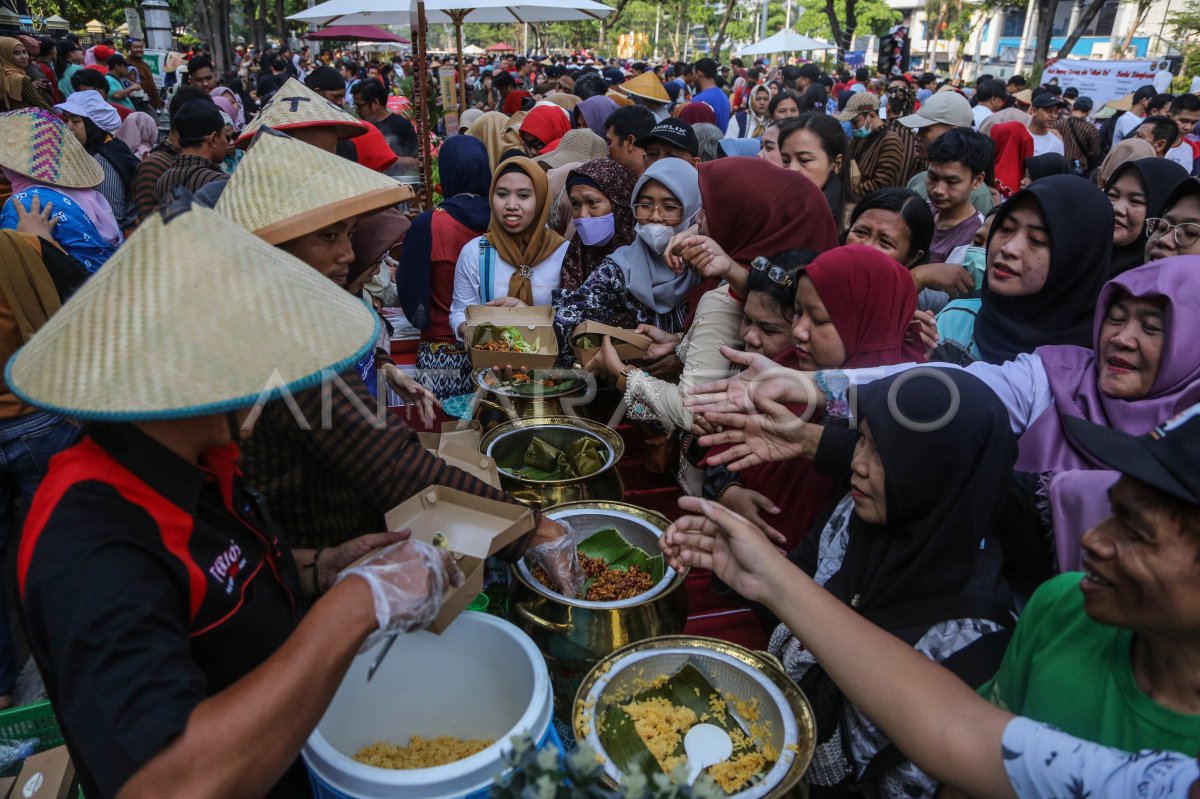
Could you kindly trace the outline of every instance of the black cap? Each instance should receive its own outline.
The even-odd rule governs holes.
[[[1075,99],[1073,106],[1074,109],[1082,111],[1091,111],[1094,107],[1094,102],[1092,98],[1085,96],[1080,96]]]
[[[195,99],[184,103],[176,112],[171,121],[172,127],[177,131],[181,144],[186,145],[194,144],[210,134],[224,130],[225,124],[217,105],[209,100]]]
[[[693,129],[690,125],[676,118],[670,117],[655,125],[651,131],[636,142],[636,146],[643,148],[647,147],[651,142],[658,141],[664,142],[674,147],[686,150],[694,156],[699,154],[699,145],[697,137]]]
[[[1066,103],[1061,98],[1050,92],[1043,92],[1036,97],[1032,98],[1031,105],[1032,108],[1037,108],[1066,107]]]
[[[1074,417],[1066,418],[1068,436],[1081,448],[1102,464],[1189,504],[1200,506],[1200,403],[1185,411],[1143,436],[1135,436]]]
[[[314,91],[345,90],[345,82],[338,70],[330,66],[321,66],[309,73],[304,80],[305,86]]]

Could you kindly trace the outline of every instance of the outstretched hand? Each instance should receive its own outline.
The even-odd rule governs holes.
[[[706,456],[707,465],[723,465],[735,472],[767,462],[778,462],[800,457],[811,459],[815,456],[823,428],[792,413],[786,406],[760,395],[755,397],[756,411],[751,413],[705,413],[705,419],[715,431],[700,438],[698,444],[703,447],[727,446],[724,450]]]

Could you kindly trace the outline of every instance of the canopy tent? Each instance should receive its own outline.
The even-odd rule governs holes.
[[[485,54],[486,50],[474,44],[463,47],[463,54],[466,55],[476,56]]]
[[[515,48],[506,43],[496,43],[486,48],[486,51],[490,53],[515,52]]]
[[[740,48],[739,56],[754,55],[763,55],[779,53],[836,49],[836,45],[799,34],[790,29],[785,29],[753,44]]]
[[[403,44],[411,44],[409,40],[378,27],[367,25],[336,25],[305,34],[304,38],[308,39],[332,41],[347,41],[380,42]]]

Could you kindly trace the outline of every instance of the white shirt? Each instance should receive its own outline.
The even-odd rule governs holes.
[[[1166,159],[1181,164],[1190,176],[1194,165],[1194,158],[1192,146],[1186,142],[1182,141],[1167,151],[1165,155]]]
[[[1152,80],[1152,84],[1158,94],[1168,93],[1174,78],[1173,74],[1168,70],[1163,69],[1157,72]]]
[[[981,103],[973,107],[974,123],[975,130],[978,130],[984,121],[994,113],[991,109]]]
[[[1179,753],[1165,751],[1129,753],[1079,739],[1028,718],[1015,717],[1006,726],[1002,741],[1004,768],[1014,793],[1023,799],[1054,799],[1067,796],[1086,796],[1095,799],[1183,799],[1192,783],[1200,777],[1196,758]]]
[[[462,249],[456,265],[453,295],[449,318],[450,327],[457,333],[459,326],[466,320],[466,307],[485,303],[480,288],[480,275],[479,264],[481,236],[470,240]],[[552,292],[560,287],[562,262],[570,242],[564,241],[549,258],[533,267],[531,278],[533,300],[535,305],[547,305],[552,303]],[[509,282],[517,267],[503,260],[498,251],[493,250],[493,261],[492,298],[508,297]]]
[[[1060,135],[1053,131],[1048,131],[1043,134],[1037,134],[1030,130],[1030,134],[1034,143],[1034,157],[1049,153],[1057,153],[1061,155],[1065,155],[1064,143]]]
[[[1145,119],[1136,115],[1129,111],[1125,111],[1118,119],[1114,127],[1114,135],[1111,143],[1114,147],[1115,144],[1123,139],[1131,132]]]

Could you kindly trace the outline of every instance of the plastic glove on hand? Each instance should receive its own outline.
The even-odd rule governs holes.
[[[371,588],[378,628],[368,636],[360,650],[365,652],[388,635],[421,629],[431,623],[440,611],[444,592],[449,588],[460,586],[464,579],[450,552],[438,549],[423,541],[407,540],[382,549],[357,566],[345,570],[338,576],[338,583],[353,576],[363,579]]]
[[[576,598],[582,595],[586,577],[579,559],[577,547],[568,524],[560,522],[566,530],[566,534],[557,539],[543,543],[531,548],[525,555],[529,564],[539,566],[550,579],[550,588],[567,597]]]

